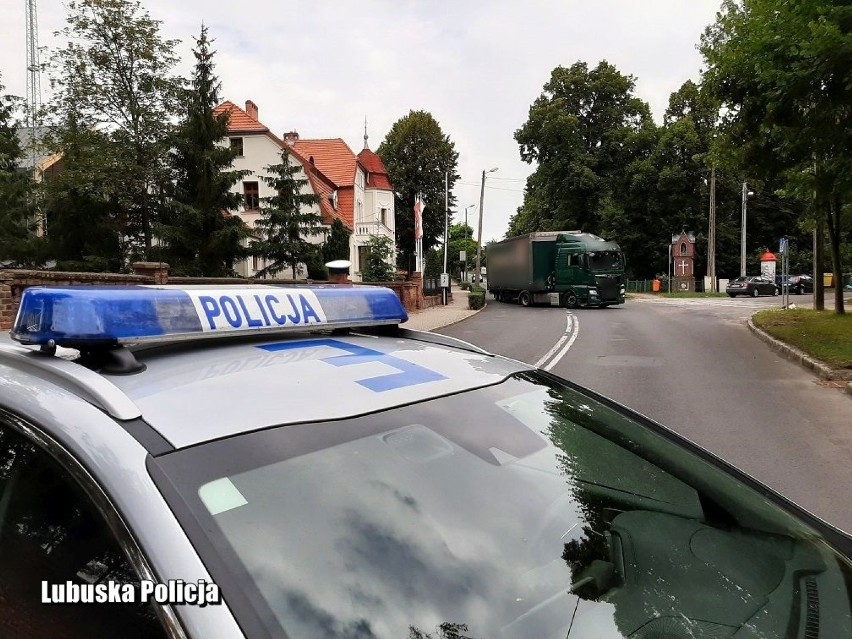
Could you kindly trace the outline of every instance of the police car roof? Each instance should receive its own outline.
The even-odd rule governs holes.
[[[282,340],[219,344],[207,343],[177,351],[167,348],[136,351],[137,358],[147,369],[135,375],[107,377],[140,408],[143,418],[176,448],[279,424],[341,419],[496,383],[526,367],[520,363],[479,353],[407,339],[361,335],[331,336],[300,336]]]
[[[341,419],[497,383],[526,365],[495,357],[457,340],[396,329],[408,316],[391,290],[373,287],[230,287],[161,287],[63,288],[34,288],[25,290],[11,336],[24,344],[40,346],[41,355],[23,347],[0,348],[0,356],[24,369],[39,368],[57,385],[68,387],[121,421],[142,418],[175,448],[281,424]],[[77,362],[44,356],[64,347],[79,349],[82,354]]]

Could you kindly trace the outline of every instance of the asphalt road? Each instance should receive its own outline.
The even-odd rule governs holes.
[[[799,366],[780,357],[749,332],[744,320],[760,308],[780,305],[780,297],[747,299],[629,300],[623,307],[602,309],[523,308],[490,300],[485,311],[439,332],[458,337],[496,353],[548,368],[554,373],[610,397],[663,424],[722,457],[799,504],[837,526],[852,532],[852,400],[836,385],[824,383]],[[791,301],[809,305],[810,296],[793,297]]]

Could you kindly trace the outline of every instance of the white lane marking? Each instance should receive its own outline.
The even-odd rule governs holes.
[[[541,358],[533,365],[537,368],[539,368],[555,354],[569,338],[571,332],[572,320],[572,315],[567,312],[566,321],[566,328],[564,333],[553,347]]]
[[[571,315],[573,325],[573,329],[571,337],[561,350],[544,368],[544,370],[549,371],[561,360],[571,347],[575,341],[579,333],[579,321],[577,316]]]

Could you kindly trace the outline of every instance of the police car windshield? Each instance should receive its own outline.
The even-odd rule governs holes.
[[[844,578],[851,566],[809,529],[747,487],[636,422],[582,394],[526,372],[495,386],[347,420],[285,426],[181,450],[152,460],[152,473],[161,486],[176,486],[179,494],[164,490],[178,514],[211,534],[198,548],[212,548],[205,561],[237,616],[269,624],[268,632],[296,637],[455,638],[610,638],[636,636],[640,629],[659,628],[687,637],[692,630],[729,635],[741,630],[756,638],[782,637],[804,622],[802,593],[823,592],[819,637],[848,636],[852,621]]]
[[[589,252],[589,262],[591,270],[595,272],[602,272],[616,270],[620,270],[623,266],[621,253],[614,251]]]

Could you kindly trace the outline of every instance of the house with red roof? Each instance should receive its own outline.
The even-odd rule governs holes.
[[[293,162],[302,167],[296,178],[306,180],[305,191],[321,196],[317,206],[324,226],[328,227],[339,218],[352,233],[350,240],[351,279],[358,280],[358,274],[366,259],[367,243],[371,235],[383,235],[394,239],[394,196],[387,172],[379,157],[368,148],[366,131],[364,149],[356,156],[342,139],[301,139],[294,130],[279,138],[259,121],[258,106],[248,99],[243,110],[230,101],[217,106],[216,113],[228,112],[228,143],[237,153],[233,168],[251,171],[236,187],[243,196],[243,210],[234,212],[252,227],[260,216],[259,206],[263,198],[273,195],[270,188],[262,179],[265,167],[279,162],[282,149],[287,149]],[[259,260],[252,258],[236,270],[242,275],[251,277],[265,265]],[[324,234],[305,239],[320,243],[324,241]]]
[[[301,139],[296,131],[285,134],[284,140],[313,166],[330,179],[336,187],[338,209],[347,225],[353,232],[352,273],[357,275],[367,258],[367,244],[371,236],[385,236],[395,241],[394,193],[388,174],[380,158],[369,147],[367,134],[365,129],[364,147],[357,156],[342,139]]]

